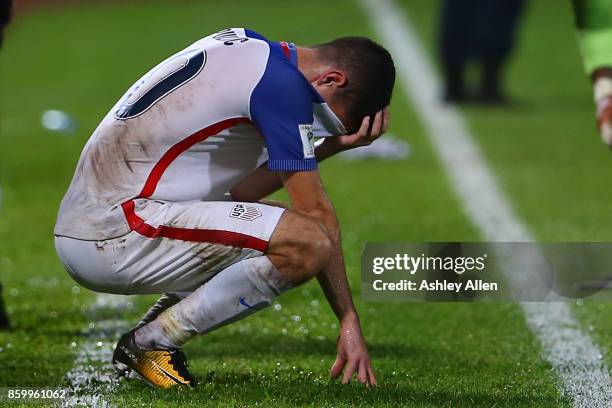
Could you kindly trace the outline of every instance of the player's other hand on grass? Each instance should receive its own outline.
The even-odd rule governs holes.
[[[366,116],[363,120],[360,128],[356,133],[349,135],[345,135],[334,138],[340,145],[345,150],[369,145],[386,132],[389,124],[389,109],[386,107],[375,115],[373,119],[369,116]]]
[[[597,118],[598,126],[602,140],[612,149],[612,97],[608,97],[598,101],[597,108]]]
[[[358,318],[349,317],[341,322],[340,333],[337,344],[337,357],[331,369],[330,374],[332,378],[338,378],[342,373],[342,383],[345,384],[349,383],[352,377],[356,374],[359,381],[367,386],[376,385],[376,379],[371,366],[371,362],[361,330]]]

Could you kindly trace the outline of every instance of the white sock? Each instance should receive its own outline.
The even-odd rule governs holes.
[[[187,297],[163,312],[153,321],[136,330],[136,343],[141,347],[149,349],[169,349],[180,348],[184,343],[197,334],[204,334],[250,315],[268,306],[272,300],[291,287],[266,256],[262,256],[244,260],[230,266],[219,273]]]
[[[162,294],[160,298],[156,302],[145,314],[135,328],[137,329],[155,320],[163,311],[177,303],[191,294],[193,292],[173,292]]]

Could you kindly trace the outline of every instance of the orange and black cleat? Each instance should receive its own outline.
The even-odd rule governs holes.
[[[134,337],[134,331],[130,331],[121,337],[115,349],[113,356],[113,365],[118,375],[127,378],[132,370],[137,373],[153,386],[161,388],[169,388],[175,386],[186,386],[192,388],[196,387],[196,381],[189,371],[186,359],[183,353],[179,349],[171,350],[149,350],[140,348],[135,342]]]

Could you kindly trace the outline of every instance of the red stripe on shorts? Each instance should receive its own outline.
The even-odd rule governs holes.
[[[243,248],[248,248],[263,252],[268,249],[268,242],[259,238],[240,233],[221,230],[196,229],[173,227],[162,225],[155,227],[148,224],[135,213],[135,201],[130,200],[123,203],[122,207],[130,228],[141,235],[151,238],[161,237],[186,241],[213,243]],[[243,117],[229,119],[216,123],[197,132],[182,140],[170,148],[155,165],[151,171],[140,194],[137,198],[148,198],[152,196],[163,174],[177,157],[194,145],[205,140],[209,137],[217,134],[227,129],[242,123],[251,123],[250,119]]]
[[[172,227],[162,225],[155,227],[148,224],[135,213],[135,202],[131,200],[122,204],[123,210],[129,225],[132,230],[144,236],[151,238],[156,238],[160,237],[187,241],[212,243],[256,250],[260,252],[265,252],[268,248],[268,242],[259,238],[240,233],[221,230],[195,229]]]

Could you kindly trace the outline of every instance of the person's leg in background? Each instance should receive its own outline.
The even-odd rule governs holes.
[[[2,286],[0,283],[0,329],[8,329],[10,326],[10,322],[2,296]]]
[[[3,34],[5,26],[10,22],[11,16],[12,0],[0,0],[0,47],[2,46],[3,38]],[[0,329],[5,329],[10,327],[10,322],[8,316],[2,296],[2,286],[0,283]]]
[[[8,25],[11,19],[12,13],[12,0],[0,0],[0,46],[2,45],[3,35],[4,28]]]
[[[465,67],[472,53],[473,32],[479,0],[444,0],[442,5],[439,38],[439,49],[445,86],[443,98],[446,102],[455,103],[464,102],[467,98],[464,80]]]
[[[478,97],[481,102],[489,104],[507,104],[508,99],[503,86],[503,76],[505,66],[514,47],[517,28],[524,6],[524,0],[496,0],[494,1],[483,1],[481,5],[482,8],[478,26],[478,56],[482,69],[480,89]]]

